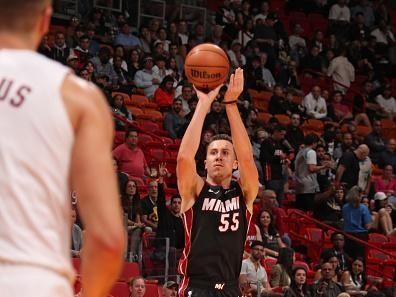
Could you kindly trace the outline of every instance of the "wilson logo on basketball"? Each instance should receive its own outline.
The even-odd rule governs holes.
[[[205,71],[200,71],[192,69],[191,70],[191,76],[195,78],[208,79],[219,79],[223,76],[222,75],[221,73],[208,73]]]

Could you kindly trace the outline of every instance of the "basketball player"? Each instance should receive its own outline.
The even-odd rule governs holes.
[[[71,185],[78,194],[79,209],[85,228],[82,262],[82,297],[106,297],[119,272],[122,261],[124,237],[117,185],[112,163],[111,150],[113,131],[112,120],[103,96],[95,87],[71,74],[69,69],[34,52],[49,27],[52,11],[50,0],[0,0],[0,215],[0,296],[68,297],[73,296],[72,286],[74,275],[70,259],[71,217],[71,202],[69,196]]]
[[[231,77],[228,89],[223,101],[230,124],[232,138],[225,135],[215,135],[208,144],[205,165],[207,172],[206,181],[197,174],[194,157],[199,145],[204,119],[221,86],[207,94],[197,91],[199,101],[192,119],[182,140],[177,160],[178,187],[182,198],[182,210],[186,242],[184,251],[179,264],[179,271],[184,277],[179,289],[179,296],[184,297],[235,297],[240,296],[238,281],[246,236],[253,208],[253,203],[258,191],[258,173],[254,162],[251,145],[246,130],[240,117],[236,102],[243,89],[243,70],[238,68]],[[240,172],[240,178],[238,182],[231,182],[232,171],[238,168]]]

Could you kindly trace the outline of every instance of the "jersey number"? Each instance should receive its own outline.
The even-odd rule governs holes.
[[[221,215],[221,220],[220,218],[221,223],[219,227],[218,228],[220,232],[227,232],[230,228],[232,232],[238,230],[239,226],[239,213],[233,213],[232,218],[231,218],[229,213],[226,213]]]

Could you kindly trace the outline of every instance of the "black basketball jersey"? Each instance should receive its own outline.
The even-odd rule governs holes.
[[[240,273],[246,237],[251,215],[247,209],[245,200],[239,184],[233,181],[229,189],[224,189],[220,186],[211,186],[206,183],[191,209],[183,214],[183,219],[185,234],[185,246],[184,251],[179,263],[179,273],[188,278],[212,281],[234,281],[238,279]]]

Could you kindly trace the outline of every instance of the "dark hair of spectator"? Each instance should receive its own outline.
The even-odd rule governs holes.
[[[361,257],[355,257],[357,258],[353,258],[353,259],[350,263],[350,269],[349,269],[351,277],[354,283],[359,279],[357,278],[361,278],[362,288],[364,288],[367,282],[366,275],[365,270],[366,272],[366,267],[364,259]],[[352,270],[352,265],[355,261],[359,261],[362,262],[363,266],[363,271],[359,275],[355,275]]]
[[[124,189],[122,189],[123,193],[121,193],[122,197],[122,207],[124,211],[128,214],[128,217],[130,217],[132,213],[132,211],[136,212],[140,212],[140,196],[138,188],[137,183],[136,181],[131,179],[126,183]],[[131,181],[132,182],[134,183],[136,187],[136,191],[134,195],[132,196],[128,196],[126,192],[128,185]]]
[[[334,240],[336,236],[340,235],[344,236],[342,237],[345,238],[344,234],[342,232],[336,231],[333,233],[332,233],[330,238],[332,242]]]
[[[168,82],[172,82],[173,84],[174,80],[173,77],[170,75],[168,75],[164,77],[160,85],[159,86],[160,88],[165,89],[165,87]]]
[[[133,127],[129,127],[125,134],[125,138],[128,138],[130,133],[134,132],[138,133],[138,130],[137,129]]]
[[[273,132],[279,132],[286,131],[286,128],[282,125],[276,125],[273,130]]]
[[[283,267],[282,268],[286,270],[290,277],[292,275],[292,271],[294,258],[294,250],[290,248],[282,248],[279,250],[279,254],[277,264],[278,264]]]
[[[304,137],[304,144],[308,146],[318,142],[319,141],[319,137],[315,134],[314,133],[310,133]]]
[[[180,195],[173,195],[170,200],[170,203],[174,203],[172,202],[176,199],[181,199]]]
[[[269,210],[263,209],[258,215],[256,221],[260,231],[263,235],[263,226],[260,220],[261,215],[265,212],[269,214],[270,218],[270,223],[268,227],[268,233],[270,236],[274,236],[278,234],[278,232],[275,227],[275,224],[273,215]]]
[[[84,34],[85,35],[82,35],[79,39],[80,42],[84,40],[89,40],[89,37],[88,36]]]
[[[111,100],[110,104],[112,108],[118,108],[122,113],[126,115],[128,114],[128,110],[125,105],[124,100],[124,98],[120,95],[114,95],[111,99]],[[123,102],[121,107],[116,107],[115,104],[115,99],[117,96],[121,96],[122,100],[122,102]]]
[[[294,292],[298,293],[298,295],[296,293],[296,296],[306,296],[308,295],[308,289],[307,282],[305,281],[300,290],[299,286],[296,284],[295,277],[296,275],[299,270],[303,270],[307,277],[307,272],[305,268],[302,266],[294,266],[292,270],[291,276],[291,280],[290,289]]]

